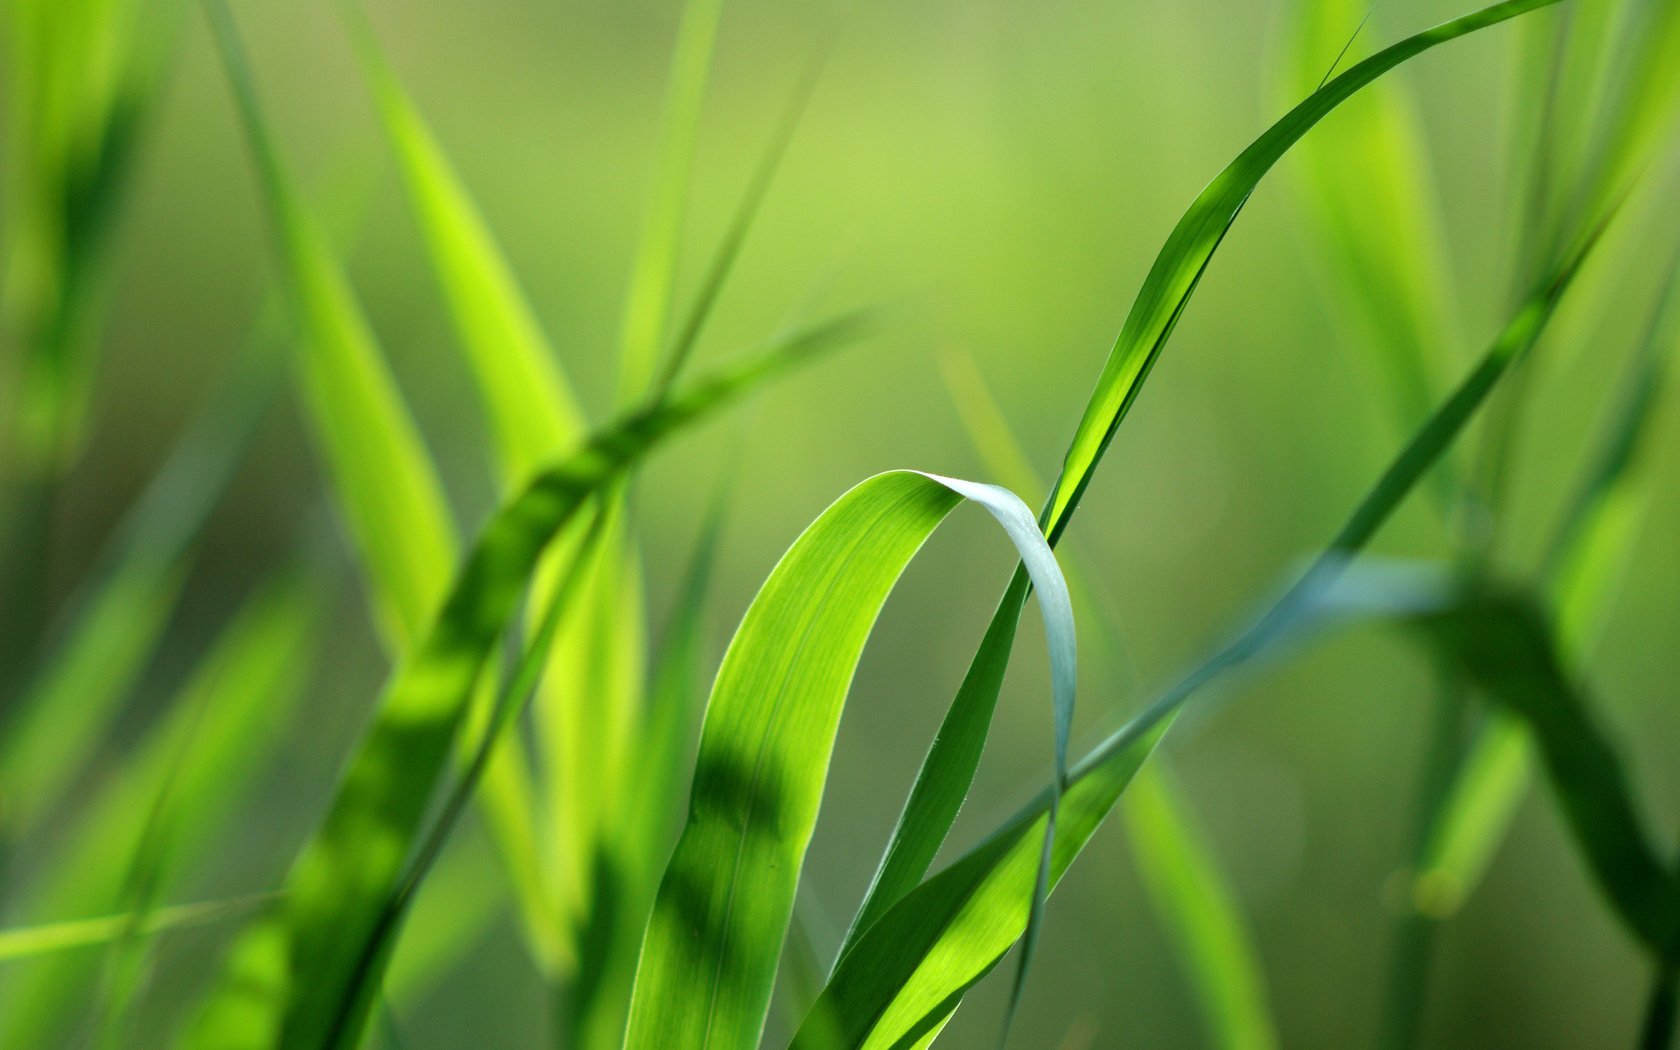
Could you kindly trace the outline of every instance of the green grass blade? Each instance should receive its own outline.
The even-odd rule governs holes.
[[[1126,828],[1156,916],[1181,961],[1216,1045],[1232,1049],[1276,1046],[1276,1031],[1267,1004],[1258,956],[1236,903],[1236,897],[1210,848],[1194,826],[1189,812],[1156,769],[1143,767],[1122,799]],[[1027,456],[971,357],[951,353],[943,360],[945,377],[971,443],[991,472],[1017,491],[1042,491]],[[1061,557],[1076,608],[1091,613],[1103,642],[1100,651],[1119,652],[1122,635],[1107,605],[1099,599],[1083,559],[1063,545]]]
[[[232,17],[219,0],[204,2],[259,173],[262,194],[272,221],[283,289],[298,321],[303,346],[299,377],[316,439],[330,473],[343,518],[364,567],[378,625],[392,650],[402,652],[429,622],[447,586],[454,560],[454,531],[435,468],[331,246],[287,172],[263,116]]]
[[[1562,652],[1572,666],[1580,666],[1590,653],[1630,556],[1652,480],[1643,453],[1665,381],[1680,319],[1680,264],[1670,264],[1670,280],[1636,349],[1617,405],[1587,475],[1566,508],[1544,570]],[[1530,781],[1533,753],[1521,721],[1507,712],[1495,712],[1474,740],[1434,824],[1414,895],[1430,914],[1440,916],[1455,910],[1478,886],[1507,831]]]
[[[1406,60],[1440,44],[1556,1],[1512,0],[1438,26],[1387,48],[1327,83],[1264,133],[1217,176],[1184,214],[1160,252],[1133,305],[1066,454],[1056,485],[1040,519],[1052,544],[1058,542],[1105,449],[1135,399],[1219,243],[1248,196],[1280,156],[1311,127],[1359,89]],[[852,931],[858,933],[921,880],[949,829],[974,778],[1008,661],[1008,653],[1029,588],[1025,575],[1018,572],[1004,595],[921,768]]]
[[[1050,796],[1059,798],[1074,679],[1072,614],[1060,572],[1026,506],[1005,490],[911,472],[892,472],[861,483],[824,512],[784,555],[742,621],[719,672],[706,712],[687,824],[661,884],[642,949],[626,1042],[627,1047],[740,1046],[755,1044],[764,1023],[805,851],[814,826],[836,729],[855,666],[880,609],[905,566],[939,523],[965,498],[979,503],[997,518],[1038,583],[1052,659],[1058,770]],[[1053,830],[1048,824],[1033,856],[1037,886],[1028,910],[1041,910]]]
[[[174,866],[184,870],[199,862],[216,843],[256,759],[279,732],[299,697],[326,596],[295,568],[263,587],[239,610],[154,729],[134,745],[133,756],[96,787],[84,808],[58,832],[65,844],[34,871],[18,900],[26,914],[43,921],[120,909],[128,870],[145,842],[148,813],[163,784],[172,783],[170,853]],[[20,971],[12,977],[8,1009],[0,1013],[0,1046],[22,1049],[52,1044],[63,1023],[85,1013],[98,958],[74,952]]]
[[[583,506],[666,437],[701,420],[780,372],[856,336],[858,323],[848,319],[798,334],[693,386],[667,405],[632,415],[538,477],[490,519],[462,569],[434,626],[385,688],[374,725],[350,765],[322,827],[301,855],[286,883],[290,892],[285,910],[246,931],[188,1044],[218,1050],[275,1045],[317,1048],[338,1022],[338,1008],[384,901],[401,877],[431,795],[442,777],[482,669],[517,610],[538,559],[553,537]],[[291,987],[287,974],[309,974],[309,980]],[[350,1046],[358,1033],[346,1031],[342,1039]]]
[[[136,916],[125,913],[86,919],[72,920],[0,931],[0,962],[11,962],[111,943],[135,925]],[[149,935],[211,923],[242,915],[274,901],[272,895],[255,895],[247,897],[169,906],[153,910],[145,919],[141,929],[144,934]]]
[[[1680,951],[1680,882],[1649,840],[1618,753],[1594,719],[1589,704],[1572,683],[1552,639],[1550,625],[1532,602],[1507,595],[1474,595],[1457,607],[1423,618],[1422,624],[1434,646],[1453,659],[1486,694],[1520,717],[1533,734],[1574,839],[1612,909],[1659,959],[1673,960]]]
[[[686,0],[674,48],[665,104],[664,127],[648,215],[632,268],[622,328],[620,399],[628,404],[641,396],[653,380],[668,321],[699,121],[723,0]]]
[[[1267,1050],[1278,1045],[1278,1035],[1267,1004],[1261,968],[1236,903],[1211,848],[1194,827],[1184,805],[1159,769],[1149,765],[1138,771],[1120,803],[1135,863],[1171,944],[1180,957],[1209,1028],[1210,1044],[1228,1050]]]
[[[390,141],[439,284],[493,426],[500,463],[507,483],[516,484],[584,434],[588,424],[528,301],[475,203],[386,59],[355,1],[344,0],[342,8],[387,136]]]

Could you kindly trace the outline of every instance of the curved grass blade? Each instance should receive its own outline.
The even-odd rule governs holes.
[[[1215,1045],[1233,1050],[1276,1046],[1276,1028],[1269,1012],[1258,955],[1235,902],[1235,895],[1211,850],[1193,825],[1191,815],[1160,773],[1147,765],[1138,771],[1129,791],[1122,796],[1124,824],[1155,915],[1181,961]],[[972,444],[993,474],[1018,491],[1042,491],[1025,452],[971,357],[952,354],[944,358],[944,374]],[[1109,607],[1099,597],[1083,559],[1063,546],[1061,558],[1076,608],[1092,613],[1104,644],[1099,652],[1121,652],[1121,632]]]
[[[1511,0],[1427,30],[1379,52],[1327,83],[1264,133],[1216,177],[1185,213],[1161,250],[1132,307],[1064,459],[1062,470],[1040,521],[1052,546],[1059,541],[1105,449],[1136,397],[1218,245],[1251,191],[1277,161],[1303,134],[1357,90],[1403,62],[1439,44],[1542,7],[1556,0]],[[1029,588],[1026,576],[1018,571],[1005,593],[922,766],[864,902],[847,938],[848,944],[922,879],[950,828],[974,778],[1008,661],[1008,653]]]
[[[789,549],[749,608],[724,660],[707,707],[687,824],[664,876],[646,934],[632,999],[627,1048],[754,1045],[763,1027],[805,851],[815,823],[834,737],[856,663],[880,609],[905,566],[938,524],[965,498],[979,503],[1001,523],[1038,585],[1051,655],[1057,746],[1056,776],[1049,796],[1059,799],[1075,676],[1072,615],[1061,573],[1025,505],[1005,490],[913,472],[892,472],[861,483],[824,512]],[[1037,887],[1030,910],[1041,910],[1055,829],[1048,822],[1035,853]]]
[[[1651,477],[1645,465],[1645,448],[1669,367],[1668,356],[1680,332],[1680,260],[1670,264],[1670,279],[1639,343],[1599,451],[1559,525],[1544,571],[1563,656],[1574,667],[1584,662],[1593,647],[1635,541]],[[1426,861],[1418,875],[1415,895],[1437,918],[1455,910],[1477,888],[1506,832],[1529,783],[1533,758],[1526,731],[1514,714],[1496,710],[1476,736],[1430,832]]]
[[[325,595],[301,568],[291,569],[260,589],[235,615],[155,728],[135,744],[132,757],[117,767],[61,832],[65,845],[33,871],[21,899],[28,915],[44,920],[122,908],[128,869],[146,848],[149,809],[165,784],[171,785],[169,850],[173,865],[182,871],[195,865],[217,842],[255,762],[295,708],[310,661],[306,658],[319,626]],[[85,1015],[98,959],[86,953],[69,953],[13,974],[7,1010],[0,1011],[0,1047],[30,1048],[57,1044],[67,1022]],[[171,881],[159,877],[156,891],[167,894]]]
[[[1400,451],[1309,569],[1245,631],[1219,649],[1078,764],[1070,781],[1063,833],[1057,838],[1058,874],[1077,855],[1185,702],[1214,679],[1348,611],[1409,609],[1420,602],[1414,588],[1357,590],[1348,598],[1337,594],[1336,585],[1350,562],[1451,445],[1509,367],[1530,352],[1599,237],[1600,226],[1533,292],[1493,343],[1481,362]],[[967,990],[994,967],[1022,931],[1028,907],[1019,871],[1018,836],[1047,807],[1047,800],[1030,807],[979,846],[890,906],[845,948],[830,982],[793,1043],[802,1050],[824,1050],[831,1046],[909,1046],[930,1038],[955,1010]]]
[[[385,688],[374,725],[350,765],[328,816],[293,868],[285,909],[247,931],[229,962],[221,985],[186,1045],[223,1050],[276,1045],[317,1050],[337,1020],[340,996],[358,965],[360,949],[378,920],[378,910],[403,873],[430,796],[443,773],[481,671],[513,617],[542,550],[584,505],[665,438],[704,419],[767,379],[857,335],[857,320],[847,319],[796,335],[693,386],[668,404],[635,414],[592,439],[583,449],[542,473],[486,523],[436,622]],[[288,974],[309,974],[309,980],[291,986]]]

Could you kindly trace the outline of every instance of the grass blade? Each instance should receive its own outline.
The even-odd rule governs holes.
[[[838,721],[857,660],[881,607],[906,565],[937,525],[965,498],[981,503],[1003,526],[1038,583],[1052,658],[1058,761],[1051,799],[1059,799],[1074,680],[1072,614],[1060,573],[1027,508],[1005,490],[911,472],[892,472],[861,483],[824,512],[789,549],[748,610],[724,660],[707,707],[687,825],[665,874],[644,941],[631,1008],[627,1047],[740,1046],[756,1043],[764,1023],[805,851],[812,833]],[[1034,857],[1039,885],[1032,908],[1041,908],[1054,829],[1048,823]]]
[[[351,763],[326,820],[292,869],[286,909],[246,932],[188,1045],[224,1050],[273,1046],[318,1048],[339,1021],[338,1009],[384,901],[401,876],[430,798],[443,773],[481,671],[516,610],[539,557],[552,538],[582,507],[663,439],[700,421],[779,372],[856,335],[857,323],[849,319],[804,332],[696,384],[668,404],[628,417],[537,477],[489,521],[468,558],[435,624],[385,688],[374,725]],[[288,974],[309,974],[309,981],[289,987]],[[360,1032],[346,1029],[340,1041],[352,1046]]]
[[[111,943],[135,925],[135,915],[125,913],[0,931],[0,962],[10,962]],[[272,902],[272,895],[256,895],[247,897],[169,906],[155,910],[146,917],[141,931],[147,935],[206,924],[241,915]]]

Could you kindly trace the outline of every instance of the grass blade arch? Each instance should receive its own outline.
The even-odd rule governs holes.
[[[1076,675],[1072,611],[1060,570],[1029,509],[1008,490],[911,471],[894,471],[866,480],[836,501],[793,543],[746,612],[719,670],[707,708],[686,826],[661,885],[643,945],[631,1007],[627,1048],[738,1047],[756,1045],[761,1035],[805,853],[814,828],[838,724],[857,662],[883,604],[908,563],[937,526],[965,499],[981,504],[1004,527],[1038,589],[1050,648],[1055,712],[1057,775],[1049,794],[1052,810],[1059,799]],[[1052,826],[1047,821],[1037,860],[1036,910],[1048,883]]]

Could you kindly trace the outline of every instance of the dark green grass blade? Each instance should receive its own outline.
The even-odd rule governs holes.
[[[805,851],[814,827],[838,722],[855,666],[880,609],[904,568],[934,529],[964,499],[976,501],[997,518],[1038,582],[1051,656],[1058,759],[1052,798],[1059,798],[1074,679],[1072,615],[1060,571],[1025,505],[1007,491],[913,472],[892,472],[864,481],[826,510],[789,549],[749,608],[724,660],[707,706],[687,824],[661,884],[642,949],[625,1045],[632,1048],[731,1047],[756,1044],[766,1016]],[[1035,868],[1045,859],[1053,831],[1050,826],[1033,844]]]
[[[326,596],[301,567],[294,567],[261,588],[234,616],[158,724],[133,744],[130,757],[94,786],[84,806],[55,829],[62,846],[30,871],[19,901],[30,920],[45,922],[123,909],[126,871],[143,846],[150,808],[162,785],[172,781],[170,859],[178,870],[191,870],[214,848],[269,742],[276,739],[299,699]],[[99,959],[86,953],[67,953],[9,974],[7,1008],[0,1012],[0,1046],[22,1050],[54,1044],[66,1024],[86,1015]],[[162,879],[158,890],[166,896],[171,882]]]
[[[1551,626],[1532,601],[1501,594],[1477,594],[1458,606],[1421,620],[1432,643],[1452,659],[1485,693],[1520,717],[1534,735],[1547,772],[1577,845],[1614,912],[1657,958],[1673,961],[1680,953],[1680,882],[1649,840],[1619,755],[1566,671],[1552,639]]]
[[[1252,190],[1280,156],[1314,124],[1361,87],[1403,62],[1441,43],[1547,5],[1555,0],[1519,0],[1496,5],[1421,33],[1376,54],[1326,84],[1269,129],[1213,180],[1186,212],[1163,247],[1135,301],[1070,446],[1053,494],[1040,520],[1052,544],[1059,539],[1112,436],[1135,399],[1223,235]],[[847,943],[922,879],[955,818],[978,765],[1028,587],[1025,575],[1018,572],[1005,594],[922,767]]]
[[[1562,653],[1571,666],[1581,666],[1591,651],[1633,547],[1654,476],[1646,467],[1648,438],[1669,369],[1669,357],[1680,334],[1680,262],[1670,264],[1670,280],[1634,353],[1622,392],[1588,472],[1565,509],[1543,569]],[[1453,910],[1474,891],[1505,834],[1530,780],[1531,754],[1526,731],[1513,713],[1496,712],[1477,734],[1429,834],[1426,861],[1418,876],[1418,893],[1439,915]]]
[[[289,896],[285,910],[247,931],[189,1044],[219,1050],[273,1045],[318,1048],[337,1020],[340,998],[358,963],[361,948],[380,917],[378,910],[400,878],[419,834],[426,806],[445,769],[479,675],[519,605],[538,558],[554,535],[594,496],[661,441],[707,417],[772,376],[856,335],[857,322],[849,319],[801,334],[695,385],[667,405],[630,416],[536,479],[487,523],[432,628],[385,688],[374,725],[352,761],[323,826],[301,855],[287,881]],[[308,975],[293,986],[287,974]]]
[[[911,1046],[945,1022],[968,989],[992,968],[1023,929],[1027,904],[1007,839],[1038,811],[1032,808],[945,871],[910,892],[853,940],[794,1044],[803,1048],[828,1047],[837,1031],[844,1046]],[[1310,568],[1256,621],[1168,690],[1076,767],[1068,797],[1091,800],[1093,811],[1065,819],[1093,833],[1115,799],[1185,702],[1217,677],[1348,611],[1407,608],[1421,600],[1410,589],[1337,597],[1335,586],[1350,562],[1451,445],[1509,367],[1532,349],[1597,239],[1597,229],[1533,293],[1494,342],[1481,362],[1401,450]],[[1057,840],[1069,863],[1086,841],[1065,832]],[[1084,776],[1103,777],[1109,787],[1082,794]],[[984,938],[972,935],[973,922],[986,927]],[[986,899],[984,908],[970,908],[975,899]]]

